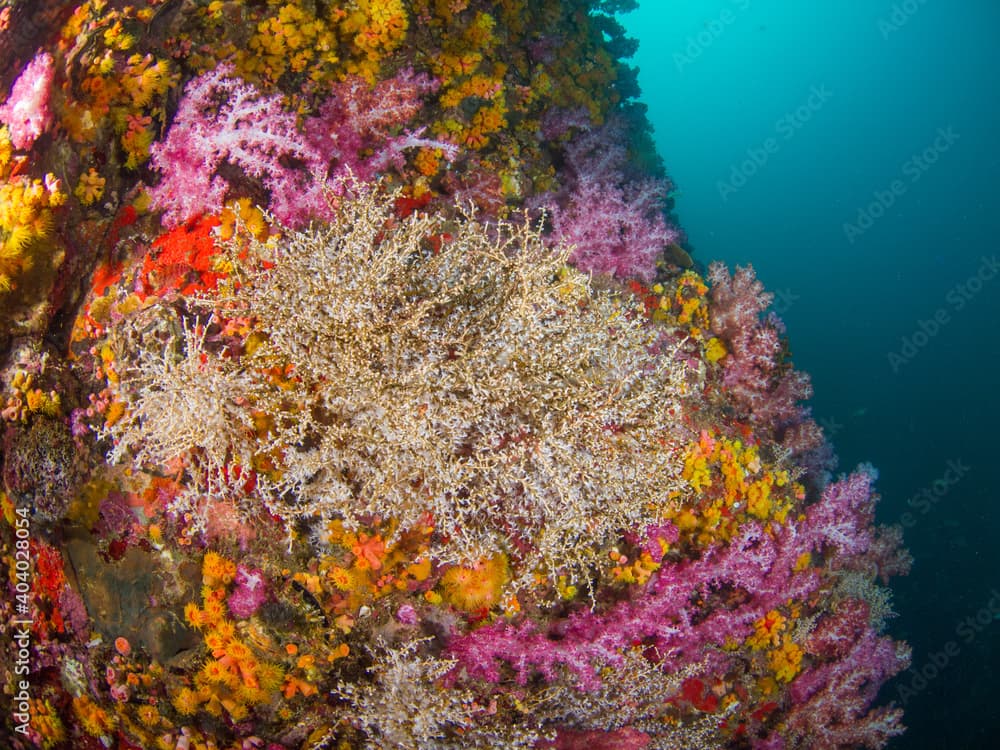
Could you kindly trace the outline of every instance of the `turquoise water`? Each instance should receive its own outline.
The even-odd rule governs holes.
[[[833,436],[844,471],[869,460],[880,469],[881,522],[903,522],[915,563],[911,576],[894,582],[896,617],[890,631],[914,646],[913,668],[883,689],[881,699],[905,703],[910,731],[891,748],[993,747],[1000,724],[992,674],[1000,668],[996,645],[1000,632],[1000,587],[996,479],[1000,453],[1000,264],[997,135],[1000,131],[1000,52],[996,41],[1000,4],[986,0],[811,0],[688,0],[672,2],[645,0],[621,21],[641,43],[635,61],[660,152],[677,187],[676,212],[698,260],[754,264],[788,326],[795,364],[813,374],[815,414]]]

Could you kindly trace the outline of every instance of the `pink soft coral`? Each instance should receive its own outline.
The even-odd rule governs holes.
[[[437,88],[430,78],[405,71],[372,87],[360,78],[349,78],[337,86],[315,116],[306,119],[299,131],[295,115],[284,107],[280,95],[266,95],[236,77],[232,66],[226,63],[190,82],[166,139],[152,148],[151,166],[163,173],[160,183],[149,191],[156,207],[164,209],[163,222],[170,229],[204,212],[217,211],[233,187],[233,167],[238,167],[245,176],[258,181],[269,194],[269,208],[280,222],[295,227],[331,216],[325,185],[349,174],[365,182],[388,168],[403,169],[405,150],[422,147],[441,148],[447,157],[454,157],[456,149],[449,144],[422,138],[420,129],[395,134],[393,130],[410,121],[422,107],[423,97]]]
[[[235,579],[235,587],[228,599],[228,607],[233,616],[239,619],[246,619],[255,614],[268,598],[268,588],[262,570],[252,569],[240,564],[237,568]]]
[[[565,155],[569,172],[568,189],[561,194],[551,195],[535,204],[550,211],[554,238],[575,248],[570,261],[581,270],[624,278],[634,277],[649,282],[655,276],[656,261],[666,246],[679,240],[680,232],[665,221],[665,206],[669,183],[665,180],[628,175],[628,156],[623,143],[622,124],[612,123],[599,129],[589,130],[578,136],[567,146]]]
[[[15,82],[8,98],[0,108],[0,121],[6,123],[9,129],[11,141],[16,148],[25,150],[30,148],[38,137],[48,130],[53,121],[53,115],[50,109],[49,100],[54,73],[54,60],[48,52],[41,52],[28,65]]]
[[[765,314],[773,299],[756,276],[752,266],[738,267],[733,275],[723,263],[712,263],[709,268],[708,279],[711,284],[711,330],[726,345],[727,355],[723,361],[723,385],[745,417],[757,427],[766,430],[777,441],[783,444],[811,474],[819,478],[834,468],[835,459],[820,427],[811,418],[809,410],[800,403],[813,396],[809,375],[792,368],[787,361],[784,342],[785,326],[777,314]]]
[[[790,689],[793,706],[785,724],[784,735],[793,739],[792,747],[807,747],[813,750],[844,750],[862,747],[877,750],[884,747],[890,738],[902,734],[901,710],[892,706],[869,710],[881,684],[910,665],[910,649],[876,633],[868,626],[854,640],[841,658],[814,666],[796,678]]]
[[[259,179],[274,194],[294,194],[304,208],[322,210],[322,197],[308,179],[288,166],[289,160],[297,160],[315,168],[322,166],[303,146],[303,140],[297,132],[294,114],[285,110],[279,96],[264,96],[251,86],[233,77],[233,66],[226,64],[191,81],[187,86],[175,119],[166,139],[151,148],[151,166],[164,174],[160,183],[149,191],[155,206],[164,209],[163,223],[172,228],[204,212],[221,209],[229,184],[217,172],[224,163],[240,167],[248,176]],[[294,217],[283,210],[278,218],[286,222]]]

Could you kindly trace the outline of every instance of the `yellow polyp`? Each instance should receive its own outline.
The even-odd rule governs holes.
[[[800,672],[803,655],[803,651],[797,644],[786,638],[780,647],[768,655],[769,666],[774,673],[776,679],[782,682],[789,682]]]
[[[684,510],[674,518],[674,523],[681,532],[692,531],[698,527],[698,517],[690,510]]]
[[[797,559],[793,567],[793,572],[800,572],[808,568],[811,563],[811,553],[807,551],[802,553]]]
[[[772,645],[777,645],[780,641],[780,636],[786,625],[786,618],[776,610],[770,610],[765,616],[754,622],[754,633],[747,638],[747,643],[752,649],[761,650]]]
[[[125,414],[125,407],[123,403],[118,401],[113,401],[107,408],[104,415],[106,425],[110,427],[117,423]]]
[[[705,358],[710,364],[715,364],[724,358],[728,353],[724,345],[720,339],[713,337],[706,343],[705,350]]]
[[[236,564],[232,561],[225,558],[212,550],[205,555],[202,565],[202,574],[205,584],[211,586],[227,585],[232,582],[236,572]]]
[[[425,581],[430,575],[432,568],[431,558],[427,557],[408,566],[406,570],[406,575],[419,582]]]

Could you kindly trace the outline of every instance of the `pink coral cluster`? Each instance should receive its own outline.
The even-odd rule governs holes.
[[[17,149],[27,150],[34,144],[35,140],[50,128],[54,119],[49,100],[55,70],[52,56],[47,52],[40,52],[24,70],[14,83],[8,98],[0,108],[0,120],[8,126],[12,143]]]
[[[247,619],[254,615],[257,611],[268,599],[268,587],[262,571],[258,569],[252,569],[240,564],[237,568],[234,579],[235,587],[228,597],[228,607],[233,616],[239,619]]]
[[[648,177],[634,178],[628,174],[628,157],[621,123],[613,122],[599,128],[584,131],[567,146],[565,155],[569,173],[568,187],[558,194],[547,196],[536,204],[550,212],[554,238],[575,247],[571,260],[581,270],[623,278],[637,278],[648,282],[654,278],[657,260],[667,246],[679,240],[680,232],[665,221],[665,203],[670,186],[668,181]]]
[[[724,643],[743,640],[753,632],[753,623],[788,600],[806,601],[819,590],[823,580],[817,569],[800,565],[804,555],[827,555],[840,566],[867,553],[872,544],[873,474],[865,469],[827,486],[820,499],[808,508],[803,519],[770,528],[750,523],[743,526],[737,538],[708,550],[700,559],[665,563],[653,576],[641,597],[594,610],[582,608],[546,631],[529,622],[516,625],[500,621],[452,640],[448,654],[458,662],[449,679],[452,683],[470,678],[497,683],[512,677],[519,686],[538,676],[552,682],[565,671],[575,676],[580,689],[591,692],[601,687],[600,669],[619,666],[622,653],[636,643],[654,653],[661,668],[673,671],[699,662],[706,674],[727,674],[738,667],[724,652]],[[885,738],[901,732],[896,710],[880,710],[866,714],[881,684],[906,666],[909,651],[875,632],[868,619],[868,604],[846,599],[834,613],[823,618],[808,643],[814,663],[792,683],[792,733],[803,737],[823,736],[827,743],[811,747],[848,747],[847,733],[852,732],[853,746],[882,747]],[[763,747],[784,747],[778,738]],[[718,606],[727,596],[731,604]]]
[[[708,276],[711,286],[711,330],[726,345],[727,355],[723,362],[723,386],[754,426],[765,430],[780,442],[808,468],[818,475],[833,468],[835,461],[821,429],[801,402],[812,397],[812,387],[808,375],[791,367],[785,360],[784,324],[775,313],[765,314],[773,299],[756,276],[752,266],[738,267],[733,275],[723,263],[710,264]]]
[[[446,156],[453,157],[457,149],[453,145],[421,137],[419,128],[391,136],[391,130],[410,121],[423,105],[423,98],[437,88],[431,78],[405,71],[372,87],[361,78],[351,77],[336,86],[333,93],[299,129],[295,114],[285,108],[281,95],[266,95],[235,76],[233,65],[224,64],[190,82],[167,138],[152,147],[151,165],[163,174],[159,183],[149,191],[155,205],[163,210],[163,224],[170,229],[203,213],[219,210],[226,199],[254,192],[252,184],[239,184],[240,180],[257,181],[269,194],[269,207],[279,221],[296,228],[331,215],[324,186],[349,173],[361,180],[369,180],[390,167],[402,169],[404,151],[422,147],[440,148]],[[232,169],[242,170],[242,177]]]
[[[855,747],[882,748],[891,737],[902,734],[902,710],[894,707],[870,708],[881,685],[907,667],[910,661],[910,647],[879,635],[869,626],[856,636],[846,653],[838,659],[819,663],[799,676],[790,687],[792,707],[786,720],[785,735],[792,737],[810,737],[809,747],[819,750],[836,750]],[[779,743],[771,747],[785,747]]]

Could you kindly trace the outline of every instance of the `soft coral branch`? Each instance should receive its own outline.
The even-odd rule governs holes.
[[[711,283],[711,330],[726,345],[727,355],[723,361],[723,384],[737,406],[754,425],[767,431],[804,465],[814,476],[820,477],[835,467],[835,459],[820,427],[811,418],[809,409],[800,403],[812,397],[812,386],[808,375],[792,368],[786,360],[784,324],[775,313],[766,313],[773,299],[756,276],[752,266],[738,267],[733,275],[723,263],[712,263],[707,277]]]
[[[286,109],[279,95],[265,95],[234,76],[233,65],[223,64],[189,83],[173,124],[165,140],[153,147],[151,164],[163,174],[160,183],[149,191],[157,207],[164,209],[163,222],[172,228],[203,213],[218,210],[233,186],[221,174],[228,167],[237,167],[269,192],[271,210],[279,221],[298,228],[312,219],[330,217],[330,207],[323,186],[348,173],[365,182],[387,168],[403,169],[403,151],[426,146],[442,149],[450,159],[456,154],[453,146],[422,138],[419,130],[394,134],[393,129],[410,121],[423,106],[423,97],[437,88],[433,80],[406,70],[372,87],[360,78],[352,77],[339,84],[313,117],[307,118],[299,131],[294,114]]]
[[[623,145],[623,129],[621,123],[611,123],[601,128],[585,131],[569,144],[565,155],[570,177],[565,192],[548,196],[546,201],[536,203],[550,212],[554,238],[575,247],[571,261],[582,270],[625,278],[635,277],[649,282],[654,277],[656,264],[665,247],[679,240],[680,232],[667,223],[665,215],[666,198],[670,185],[666,180],[629,175],[627,151]]]

